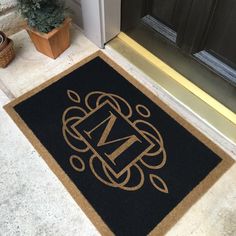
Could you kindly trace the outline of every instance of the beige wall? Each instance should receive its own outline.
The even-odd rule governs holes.
[[[0,30],[5,32],[8,35],[10,35],[20,30],[23,24],[23,22],[21,18],[17,12],[16,7],[16,0],[0,0]]]

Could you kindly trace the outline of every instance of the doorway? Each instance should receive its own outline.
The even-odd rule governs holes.
[[[233,111],[236,112],[236,28],[236,1],[232,0],[211,0],[207,1],[203,0],[122,0],[122,23],[121,30],[137,41],[137,42],[150,51],[209,94],[218,100]]]

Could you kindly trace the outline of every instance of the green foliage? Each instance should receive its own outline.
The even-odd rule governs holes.
[[[19,9],[23,17],[28,21],[28,25],[32,28],[38,31],[43,33],[47,33],[59,26],[64,21],[65,17],[65,10],[64,3],[60,0],[17,0]]]

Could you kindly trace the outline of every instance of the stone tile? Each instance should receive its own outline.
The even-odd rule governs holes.
[[[95,228],[69,194],[61,183],[48,167],[41,157],[36,152],[29,142],[2,108],[2,106],[8,102],[8,98],[0,91],[0,102],[1,106],[0,111],[0,186],[0,235],[53,235],[63,236],[66,235],[70,236],[78,235],[85,236],[89,235],[94,236],[99,234]]]
[[[11,8],[14,7],[15,3],[16,2],[11,2],[7,4],[5,4],[5,5],[0,5],[0,23],[1,21],[0,28],[0,29],[2,32],[3,30],[6,35],[10,35],[14,33],[19,31],[23,26],[23,20],[19,13],[17,12],[16,8],[15,8]],[[1,7],[1,6],[2,6],[2,10]]]
[[[0,11],[1,12],[8,10],[16,6],[17,5],[17,1],[15,0],[1,0]]]
[[[51,171],[7,114],[0,107],[0,226],[0,235],[82,235],[87,236],[100,235],[57,178]],[[0,71],[0,77],[5,89],[9,89],[9,93],[0,91],[0,103],[1,107],[13,98],[8,94],[19,96],[66,69],[97,50],[99,49],[86,39],[80,31],[76,30],[73,33],[72,46],[56,60],[45,57],[35,50],[25,31],[20,32],[12,37],[16,43],[17,56],[14,62],[6,69]],[[173,236],[204,235],[209,236],[236,235],[236,164],[193,206],[170,231],[166,235]],[[188,109],[184,107],[162,89],[150,82],[149,78],[126,60],[107,47],[104,52],[151,90],[189,121],[195,125],[210,138],[220,145],[235,158],[232,145]]]
[[[1,107],[9,102],[10,100],[4,92],[0,89],[0,107]]]
[[[27,33],[25,30],[19,32],[11,37],[15,43],[16,55],[15,59],[8,67],[4,69],[0,69],[0,78],[5,87],[16,97],[17,97],[32,89],[41,84],[52,77],[62,72],[78,62],[84,58],[98,50],[98,47],[96,46],[87,39],[76,26],[73,25],[71,32],[72,39],[71,40],[71,46],[61,55],[55,60],[48,57],[40,53],[36,50]]]
[[[34,48],[26,32],[22,31],[12,36],[15,44],[17,55],[15,60],[5,69],[0,70],[1,87],[4,91],[0,90],[0,163],[0,173],[1,177],[0,184],[0,235],[100,235],[95,228],[69,194],[61,183],[44,162],[14,123],[2,108],[10,100],[15,96],[17,97],[66,69],[99,49],[85,38],[79,30],[74,30],[72,36],[72,46],[56,60],[51,59],[37,52]]]
[[[189,210],[175,226],[168,232],[167,236],[200,236],[232,236],[236,235],[236,172],[236,164],[234,164],[229,171],[228,170],[209,191],[195,204]]]

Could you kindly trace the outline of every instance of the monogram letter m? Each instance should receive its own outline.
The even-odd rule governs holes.
[[[117,117],[111,112],[110,111],[110,115],[104,120],[98,124],[92,129],[88,131],[84,131],[85,134],[91,139],[92,139],[92,135],[94,131],[104,124],[107,124],[103,131],[97,144],[97,147],[105,146],[106,145],[113,144],[119,142],[124,141],[118,148],[111,153],[109,154],[105,153],[105,154],[115,165],[115,162],[116,158],[120,155],[136,142],[140,142],[141,144],[141,140],[135,135],[132,135],[116,139],[108,141],[109,140],[107,140],[117,119]]]

